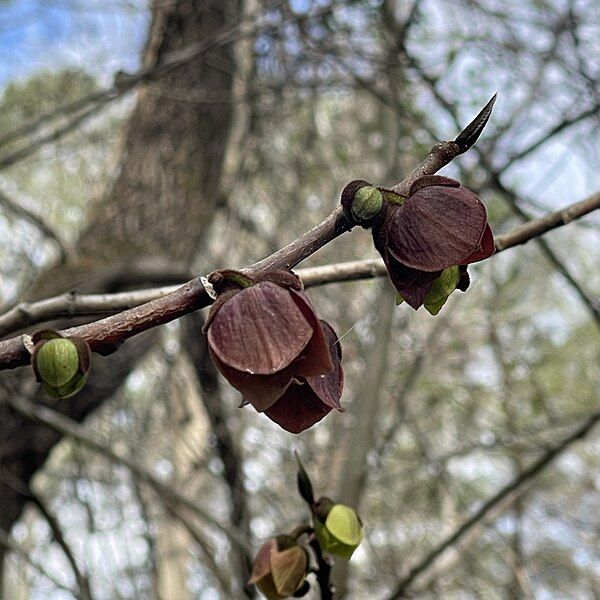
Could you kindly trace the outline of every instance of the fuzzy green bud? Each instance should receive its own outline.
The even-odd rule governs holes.
[[[363,539],[362,523],[354,510],[342,504],[337,504],[327,498],[320,498],[315,507],[315,532],[323,553],[334,555],[349,561],[352,555]]]
[[[381,191],[367,182],[362,180],[355,180],[347,185],[342,192],[341,203],[347,216],[353,223],[365,227],[370,227],[376,223],[382,212],[385,202],[384,197]]]
[[[55,332],[46,331],[32,336],[36,340],[32,357],[32,364],[36,378],[48,395],[55,398],[67,398],[77,393],[83,388],[90,368],[91,356],[89,345],[83,340],[76,338],[64,338]]]

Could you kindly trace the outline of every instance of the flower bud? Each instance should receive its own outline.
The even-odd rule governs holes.
[[[308,569],[308,556],[305,550],[298,545],[293,537],[285,535],[280,535],[267,541],[259,550],[255,559],[251,575],[247,583],[256,585],[268,600],[278,600],[289,597],[302,588],[304,584]]]
[[[382,192],[377,188],[362,180],[357,180],[348,184],[344,189],[342,193],[341,202],[347,216],[353,223],[366,227],[372,226],[377,220],[382,211],[384,203],[384,198]]]
[[[349,560],[356,549],[360,544],[363,538],[362,524],[360,519],[354,510],[347,506],[334,503],[331,499],[324,497],[317,501],[314,511],[315,517],[315,530],[322,552],[343,558],[345,560]]]
[[[91,359],[91,353],[88,343],[78,338],[65,338],[52,331],[43,331],[37,333],[33,336],[34,346],[32,357],[32,365],[37,380],[49,396],[56,398],[67,398],[79,392],[85,384],[90,367]]]

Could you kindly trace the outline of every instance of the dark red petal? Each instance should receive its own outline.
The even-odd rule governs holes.
[[[333,409],[323,403],[307,383],[301,384],[294,383],[290,386],[279,400],[264,412],[266,416],[287,431],[296,434],[308,429],[328,414]]]
[[[460,264],[468,264],[486,259],[493,255],[495,251],[495,247],[493,234],[491,228],[487,225],[482,238],[478,246],[473,253],[469,255],[466,259],[462,260]]]
[[[325,404],[330,407],[342,411],[343,410],[339,401],[343,390],[344,376],[341,364],[341,348],[336,334],[332,327],[325,321],[321,321],[323,329],[329,348],[330,355],[334,366],[333,370],[329,373],[307,378],[307,383],[321,400]]]
[[[334,367],[329,350],[329,345],[322,328],[321,323],[316,314],[315,310],[306,294],[302,291],[289,290],[291,295],[300,310],[313,329],[313,334],[310,341],[300,355],[300,360],[297,361],[295,374],[305,377],[309,377],[323,374],[331,372]]]
[[[475,194],[465,188],[458,188],[439,186],[429,186],[421,189],[407,199],[403,206],[398,209],[386,225],[389,252],[404,265],[424,271],[438,271],[459,264],[476,249],[483,236],[487,224],[486,210],[483,204]]]
[[[435,280],[441,275],[442,271],[428,272],[410,268],[395,260],[392,256],[388,254],[385,260],[386,265],[391,282],[402,297],[410,306],[416,310],[423,304],[426,296]]]
[[[425,175],[420,177],[412,183],[409,192],[409,196],[413,195],[422,188],[435,185],[453,187],[460,187],[460,183],[453,179],[444,176],[434,175]]]
[[[255,583],[270,573],[271,568],[270,563],[270,558],[272,550],[276,550],[276,540],[272,538],[264,543],[260,548],[254,560],[252,572],[248,581],[248,584],[253,584]]]
[[[271,282],[263,282],[242,290],[221,306],[208,329],[208,342],[214,353],[223,363],[236,370],[254,374],[270,375],[285,368],[296,359],[314,335],[312,323],[307,320],[290,295],[294,291],[289,291]]]
[[[295,364],[290,365],[285,369],[271,375],[255,375],[236,370],[222,363],[212,350],[209,346],[209,350],[212,360],[219,371],[232,386],[241,392],[246,402],[252,404],[257,411],[262,412],[274,404],[281,396],[290,384],[292,380],[295,369]]]

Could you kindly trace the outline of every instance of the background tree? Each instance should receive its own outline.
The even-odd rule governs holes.
[[[359,177],[388,185],[402,178],[438,139],[453,137],[496,89],[501,93],[494,117],[478,147],[445,170],[482,195],[496,233],[597,192],[598,72],[592,59],[600,26],[593,2],[390,2],[248,3],[244,23],[260,24],[236,44],[237,83],[232,84],[232,45],[216,47],[163,76],[145,79],[132,110],[126,103],[96,114],[57,142],[5,168],[6,194],[14,200],[20,188],[39,203],[20,201],[72,244],[71,257],[39,279],[29,298],[40,298],[77,285],[79,291],[115,290],[176,281],[220,266],[241,267],[282,245],[327,215],[347,181]],[[481,505],[598,409],[598,239],[593,216],[547,236],[538,249],[532,242],[474,268],[475,286],[464,296],[452,299],[436,319],[403,306],[395,310],[382,280],[331,285],[309,292],[322,314],[342,336],[346,376],[345,415],[333,415],[293,440],[320,487],[361,508],[366,540],[349,567],[335,574],[340,596],[386,598],[410,592],[422,597],[593,597],[597,590],[594,510],[598,502],[593,475],[597,455],[593,441],[570,448],[504,511],[482,517],[433,561],[427,557]],[[94,597],[192,597],[237,597],[246,554],[219,527],[227,524],[247,540],[246,551],[304,515],[294,494],[290,436],[249,410],[237,410],[239,396],[220,383],[206,356],[196,316],[156,333],[158,344],[134,338],[109,359],[106,378],[91,382],[82,396],[52,406],[77,420],[94,411],[83,428],[208,508],[204,517],[78,442],[61,441],[34,480],[30,480],[60,436],[1,404],[1,528],[6,534],[19,514],[11,540],[27,553],[9,553],[6,594],[16,593],[19,567],[31,597],[55,588],[30,563],[38,564],[81,597],[86,592],[38,510],[21,513],[32,487],[56,518]],[[211,36],[240,17],[221,3],[156,3],[143,68],[158,65],[171,51]],[[4,296],[10,304],[45,262],[61,256],[56,240],[12,212],[6,238],[14,249],[4,264]],[[368,235],[357,230],[311,259],[313,265],[375,255]],[[2,117],[15,124],[49,110],[53,102],[49,76],[41,76],[30,113],[17,115],[7,87]],[[70,177],[82,182],[79,198],[92,198],[110,180],[109,192],[91,208],[78,242],[73,233],[82,213]],[[103,88],[85,77],[72,75],[60,104]],[[4,389],[30,395],[33,388],[20,371],[15,379],[2,373]],[[8,158],[33,141],[25,136],[2,147]],[[109,156],[118,136],[123,135],[119,161]],[[38,164],[50,147],[57,151],[50,165]],[[74,150],[90,159],[70,167]],[[238,117],[230,139],[228,123],[232,109]],[[222,178],[225,140],[231,140]],[[50,174],[35,182],[37,170]]]

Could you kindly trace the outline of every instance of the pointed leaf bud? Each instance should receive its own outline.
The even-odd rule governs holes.
[[[55,398],[67,398],[74,395],[82,389],[86,381],[91,361],[91,353],[88,343],[78,338],[65,338],[52,331],[42,331],[32,336],[35,345],[32,357],[32,365],[36,378],[48,395]]]
[[[314,496],[313,487],[309,477],[302,463],[298,452],[295,452],[295,455],[298,467],[297,472],[297,483],[299,492],[302,498],[311,506],[314,504]]]
[[[356,512],[346,505],[334,503],[331,499],[323,497],[316,503],[314,512],[315,516],[315,531],[320,545],[323,552],[349,560],[356,549],[360,544],[363,538],[362,524]]]

